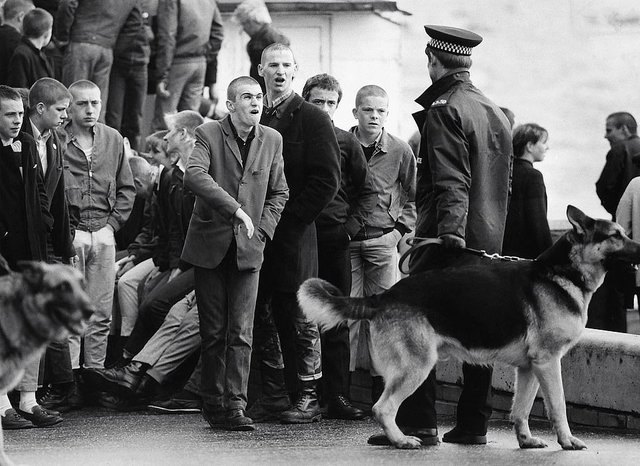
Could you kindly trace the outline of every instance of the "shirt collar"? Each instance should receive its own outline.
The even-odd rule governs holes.
[[[182,158],[178,158],[175,165],[184,173],[186,170],[186,168],[184,164],[181,159]]]
[[[255,126],[251,129],[247,136],[246,140],[242,140],[242,139],[238,134],[230,115],[228,117],[229,124],[233,135],[236,140],[239,139],[243,141],[244,144],[254,138],[255,134]]]
[[[289,92],[281,96],[273,101],[270,106],[266,106],[263,112],[267,114],[267,116],[275,115],[276,117],[280,118],[288,106],[291,100],[295,94],[291,88]]]
[[[42,134],[35,124],[31,118],[29,118],[32,128],[33,132],[33,136],[36,141],[40,141],[45,142],[48,140],[51,135],[51,130],[49,129],[45,130]]]

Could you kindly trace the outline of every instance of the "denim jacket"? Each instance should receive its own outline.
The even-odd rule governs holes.
[[[374,152],[368,163],[374,189],[377,193],[377,204],[370,213],[365,223],[368,226],[382,228],[397,227],[402,233],[411,232],[415,228],[416,214],[415,202],[416,184],[416,161],[411,149],[407,143],[389,133],[383,128],[382,135],[376,144]],[[357,126],[351,127],[351,132],[356,134]]]
[[[126,222],[132,209],[135,193],[132,174],[124,154],[123,138],[117,131],[101,123],[96,123],[94,127],[94,142],[90,161],[78,145],[72,131],[72,125],[68,123],[60,132],[66,146],[65,156],[73,182],[67,189],[70,198],[80,203],[80,221],[77,228],[82,231],[95,232],[109,224],[116,231]]]

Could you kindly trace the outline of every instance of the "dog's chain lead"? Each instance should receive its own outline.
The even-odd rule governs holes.
[[[402,273],[408,274],[411,270],[405,271],[402,269],[404,263],[415,249],[432,244],[442,244],[442,240],[439,238],[414,237],[406,239],[406,243],[411,247],[402,254],[399,263],[399,268]],[[503,256],[497,253],[489,254],[484,250],[480,250],[467,247],[463,247],[462,250],[468,253],[493,260],[507,261],[511,262],[526,261],[531,261],[534,259],[528,259],[515,256]]]

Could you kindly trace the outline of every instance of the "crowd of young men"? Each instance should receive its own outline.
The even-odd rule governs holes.
[[[44,74],[53,73],[42,50],[51,37],[53,16],[20,0],[6,0],[5,24],[20,24],[24,35],[10,60],[14,65],[5,79],[29,90],[26,106],[16,89],[0,84],[0,251],[13,269],[24,259],[65,262],[82,270],[96,310],[81,337],[51,344],[43,361],[46,392],[37,400],[39,363],[29,367],[13,403],[8,394],[0,394],[0,413],[4,429],[54,425],[62,420],[60,412],[97,403],[120,410],[148,406],[157,413],[200,412],[212,428],[253,431],[257,422],[312,423],[324,417],[358,420],[366,414],[349,401],[349,377],[356,364],[372,371],[374,403],[385,383],[375,372],[375,356],[367,354],[368,327],[345,324],[323,333],[303,315],[295,298],[299,285],[308,278],[321,276],[349,295],[371,295],[390,288],[400,278],[397,263],[399,243],[407,234],[440,238],[443,247],[427,247],[412,258],[412,273],[469,262],[463,246],[500,253],[508,202],[512,156],[510,124],[502,111],[470,83],[471,50],[483,39],[470,31],[425,25],[430,40],[425,51],[432,85],[416,101],[425,108],[415,116],[422,135],[418,153],[385,129],[390,97],[379,85],[364,85],[354,97],[355,126],[348,131],[334,127],[332,118],[343,97],[339,81],[325,73],[307,79],[300,97],[291,87],[298,70],[294,53],[287,43],[265,44],[254,71],[262,82],[245,75],[232,80],[226,91],[227,117],[207,122],[196,110],[206,83],[214,99],[215,66],[223,31],[215,2],[161,0],[158,17],[157,101],[154,128],[165,128],[147,137],[147,151],[132,156],[119,129],[139,148],[141,103],[123,89],[130,85],[138,98],[149,60],[148,44],[138,36],[144,25],[141,2],[60,2],[57,27],[59,43],[64,44],[64,80],[68,87]],[[442,438],[444,442],[484,444],[490,412],[491,369],[464,365],[465,386],[458,409],[457,427]],[[399,410],[398,425],[428,446],[439,442],[435,410],[435,377],[433,373]],[[255,19],[241,16],[244,29],[280,37],[270,29],[268,18]],[[207,47],[177,40],[186,24],[195,25],[195,37],[206,37]],[[260,374],[259,397],[248,407],[251,362]],[[116,235],[128,222],[136,234],[118,251]],[[87,29],[89,19],[104,13],[94,27],[107,32],[98,36]],[[385,435],[373,435],[370,444],[389,444]],[[111,110],[102,124],[108,93]],[[137,220],[135,202],[142,206]]]

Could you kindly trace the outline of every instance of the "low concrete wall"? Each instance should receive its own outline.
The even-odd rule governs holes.
[[[631,430],[640,430],[640,336],[590,329],[586,329],[579,343],[562,359],[562,371],[569,421],[574,424]],[[449,360],[437,364],[438,394],[438,413],[443,414],[454,414],[462,383],[461,363]],[[514,370],[512,366],[495,365],[493,380],[495,417],[504,418],[508,417],[514,385]],[[352,378],[352,398],[364,405],[370,404],[370,377],[363,371],[357,371]],[[546,417],[540,393],[532,411],[532,418]]]

